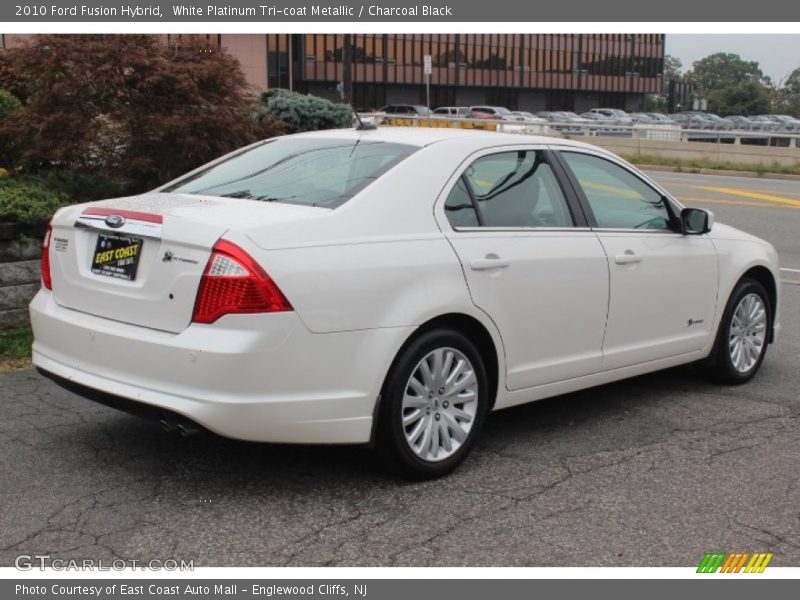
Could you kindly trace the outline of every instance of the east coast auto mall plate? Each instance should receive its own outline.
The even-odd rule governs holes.
[[[91,267],[92,273],[131,281],[135,279],[143,242],[141,238],[127,236],[100,234],[97,241]]]

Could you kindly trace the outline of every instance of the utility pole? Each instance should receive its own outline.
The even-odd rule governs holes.
[[[353,59],[351,34],[344,34],[343,49],[343,90],[346,102],[352,105],[353,101],[352,59]]]

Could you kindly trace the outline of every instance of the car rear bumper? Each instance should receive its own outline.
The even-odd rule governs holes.
[[[191,325],[178,335],[104,319],[59,306],[49,291],[41,290],[29,306],[34,334],[33,359],[35,366],[72,391],[96,400],[95,390],[103,397],[114,397],[142,405],[142,413],[162,409],[187,418],[212,431],[228,437],[255,441],[289,443],[367,443],[370,439],[374,409],[382,381],[395,354],[413,328],[387,328],[325,334],[310,333],[295,313],[225,316],[212,325]]]

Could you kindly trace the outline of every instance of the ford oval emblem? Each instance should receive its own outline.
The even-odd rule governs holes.
[[[105,224],[112,228],[119,228],[125,224],[126,220],[123,216],[114,214],[116,215],[110,215],[105,218]]]

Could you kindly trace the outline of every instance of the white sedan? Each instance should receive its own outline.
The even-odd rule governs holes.
[[[754,376],[778,330],[779,281],[776,251],[769,243],[714,221],[711,212],[682,206],[663,189],[618,157],[590,145],[549,138],[448,129],[383,128],[316,132],[263,141],[219,159],[151,193],[62,208],[54,217],[42,253],[43,287],[29,306],[34,332],[33,361],[43,374],[89,398],[156,417],[168,428],[187,429],[198,425],[231,438],[280,443],[372,444],[389,463],[414,477],[434,477],[452,470],[468,453],[488,412],[702,359],[718,381],[740,384]]]

